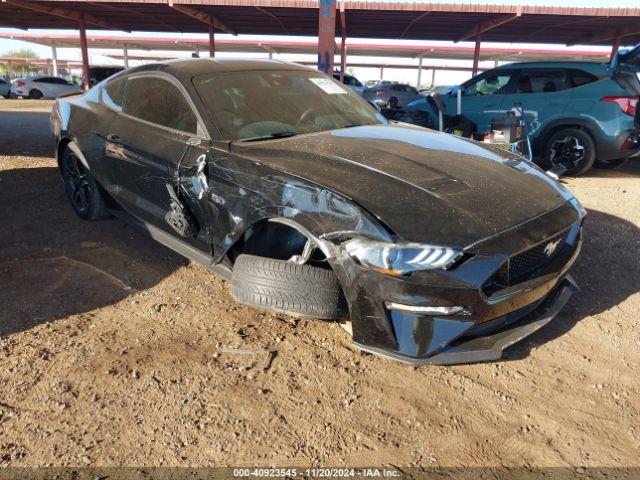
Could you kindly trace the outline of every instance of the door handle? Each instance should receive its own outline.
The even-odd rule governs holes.
[[[120,136],[116,134],[110,134],[105,138],[110,141],[118,141],[120,140]]]

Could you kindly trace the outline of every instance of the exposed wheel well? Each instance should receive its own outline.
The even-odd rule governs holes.
[[[302,229],[298,229],[291,225],[269,220],[263,220],[251,226],[234,244],[229,250],[227,254],[228,259],[233,263],[239,254],[248,254],[282,260],[289,260],[297,256],[311,263],[326,263],[326,256],[310,237],[303,233]]]
[[[64,138],[59,141],[59,142],[57,146],[56,155],[58,167],[61,168],[61,159],[64,152],[64,151],[71,142],[72,140],[68,138]]]

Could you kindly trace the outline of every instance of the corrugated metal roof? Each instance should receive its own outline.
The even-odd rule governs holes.
[[[352,38],[396,38],[456,41],[473,36],[478,27],[484,30],[483,40],[498,42],[530,42],[572,44],[579,43],[610,44],[617,33],[627,34],[623,42],[629,44],[640,42],[640,8],[593,8],[443,3],[345,1],[347,35]],[[0,26],[57,29],[77,28],[77,13],[83,13],[87,19],[87,27],[93,29],[116,29],[128,31],[195,32],[208,32],[207,25],[171,7],[168,0],[31,0],[7,0],[0,3]],[[318,23],[318,2],[309,0],[183,0],[177,2],[217,19],[237,33],[275,35],[317,35]],[[71,13],[70,18],[64,18],[64,12]],[[336,31],[341,31],[337,20]]]

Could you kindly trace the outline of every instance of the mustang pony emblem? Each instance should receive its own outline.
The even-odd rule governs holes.
[[[548,243],[545,247],[543,251],[547,257],[549,257],[555,252],[557,248],[560,243],[561,239],[558,239],[558,240],[551,242]]]

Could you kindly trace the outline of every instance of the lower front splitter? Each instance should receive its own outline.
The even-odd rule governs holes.
[[[359,344],[354,342],[355,346],[365,351],[411,364],[418,365],[430,364],[435,365],[450,365],[494,361],[502,358],[504,350],[534,333],[555,318],[578,288],[572,277],[567,274],[548,295],[539,301],[536,306],[514,322],[513,317],[517,312],[493,320],[484,324],[480,324],[470,329],[462,336],[435,354],[428,357],[421,358],[411,357],[394,352]]]

